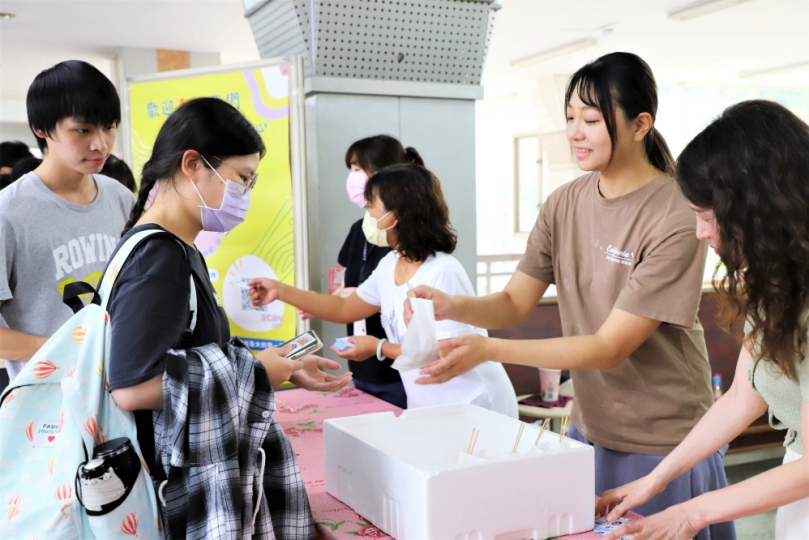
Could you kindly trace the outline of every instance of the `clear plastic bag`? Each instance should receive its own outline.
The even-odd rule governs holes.
[[[440,358],[440,353],[438,345],[433,302],[425,299],[410,298],[413,315],[411,321],[401,345],[402,354],[392,364],[393,368],[403,372],[428,366]]]

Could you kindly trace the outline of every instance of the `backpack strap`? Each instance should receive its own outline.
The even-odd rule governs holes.
[[[97,295],[100,299],[100,307],[106,311],[111,292],[120,270],[131,254],[139,245],[149,237],[156,234],[166,234],[174,238],[183,248],[187,260],[188,256],[185,245],[172,234],[160,229],[148,229],[132,235],[118,250],[113,258],[108,264],[98,286]],[[189,308],[190,314],[187,332],[193,333],[196,326],[197,316],[197,297],[193,274],[189,267],[189,275],[190,291]],[[66,286],[65,295],[67,296],[68,290]],[[65,298],[66,304],[69,299]]]
[[[83,302],[80,296],[88,294],[93,295],[90,303],[99,304],[100,300],[96,290],[89,283],[83,282],[72,282],[65,286],[63,294],[63,302],[72,309],[73,313],[75,314],[85,307]]]
[[[194,280],[193,275],[193,271],[191,271],[189,276],[190,284],[190,291],[189,308],[191,316],[188,328],[187,333],[193,335],[194,330],[196,326],[197,318],[197,300],[196,289]]]

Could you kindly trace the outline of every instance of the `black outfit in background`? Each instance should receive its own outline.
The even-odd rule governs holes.
[[[6,368],[0,368],[0,395],[8,385],[10,381]]]
[[[345,268],[344,283],[346,288],[357,287],[362,283],[373,273],[381,259],[392,250],[388,247],[380,247],[369,243],[362,230],[362,220],[358,220],[351,227],[348,235],[338,256],[338,263]],[[355,380],[375,385],[401,384],[401,378],[398,371],[391,368],[392,360],[378,361],[375,355],[362,362],[348,361],[349,368],[352,372]],[[380,338],[387,338],[381,322],[380,314],[376,313],[366,320],[367,335]],[[348,336],[353,336],[353,324],[347,324]]]
[[[207,267],[201,254],[191,246],[182,247],[174,235],[153,235],[137,246],[119,272],[108,304],[109,308],[111,337],[109,389],[128,388],[163,374],[166,363],[173,360],[169,349],[190,348],[215,343],[222,349],[230,338],[229,322],[210,281]],[[136,411],[135,415],[140,445],[148,466],[154,471],[154,449],[152,411]],[[190,299],[189,266],[194,276],[197,301],[197,318],[193,335],[182,341],[190,320],[189,303]],[[163,229],[153,223],[132,228],[119,243],[119,248],[132,234],[149,229]]]

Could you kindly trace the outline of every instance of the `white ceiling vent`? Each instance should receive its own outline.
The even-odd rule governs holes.
[[[255,5],[247,13],[261,56],[265,58],[292,55],[304,55],[307,77],[335,77],[479,85],[493,26],[496,11],[500,6],[496,0],[266,0]]]

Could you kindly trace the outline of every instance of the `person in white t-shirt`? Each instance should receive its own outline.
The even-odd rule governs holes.
[[[391,246],[394,250],[382,259],[370,277],[348,298],[302,291],[273,280],[261,278],[249,282],[249,292],[254,305],[263,305],[276,300],[283,301],[317,317],[340,323],[364,319],[380,312],[387,339],[380,339],[373,336],[353,336],[347,339],[354,346],[342,352],[332,348],[342,358],[359,361],[375,355],[380,360],[398,357],[401,353],[401,343],[407,331],[403,314],[405,300],[410,286],[427,285],[451,294],[475,295],[472,284],[460,263],[449,254],[455,250],[457,237],[449,222],[449,214],[438,179],[426,169],[417,165],[407,164],[388,167],[374,174],[367,182],[365,196],[369,202],[363,224],[363,231],[370,243],[381,246]],[[491,362],[484,362],[466,374],[444,384],[434,386],[416,384],[418,369],[401,373],[408,400],[408,408],[459,403],[471,403],[516,418],[517,406],[515,393],[502,365]],[[435,323],[438,341],[470,333],[485,335],[487,331],[465,324],[447,320]]]

